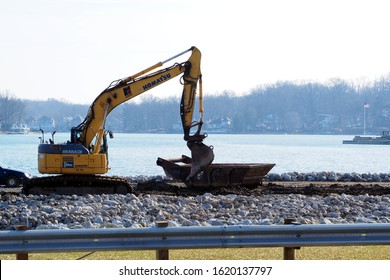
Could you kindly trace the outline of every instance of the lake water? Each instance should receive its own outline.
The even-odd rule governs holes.
[[[353,139],[352,135],[238,135],[214,134],[205,139],[205,144],[214,146],[215,163],[275,163],[276,165],[270,173],[280,173],[293,171],[302,172],[317,172],[324,171],[370,173],[390,173],[389,157],[390,153],[390,145],[343,145],[342,140]],[[162,168],[156,165],[156,158],[161,157],[166,159],[179,157],[183,154],[191,156],[182,135],[176,134],[126,134],[116,133],[113,139],[109,139],[109,157],[111,169],[109,175],[129,176],[142,175],[164,175]],[[14,135],[0,134],[0,162],[7,166],[26,171],[34,175],[38,175],[37,166],[37,150],[40,134],[31,133],[26,135]],[[59,133],[55,135],[55,142],[63,142],[69,139],[69,133]]]

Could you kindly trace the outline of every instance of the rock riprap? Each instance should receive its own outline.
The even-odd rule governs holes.
[[[132,194],[122,195],[116,194],[75,196],[77,195],[28,195],[7,193],[0,196],[1,230],[13,230],[15,226],[27,224],[30,229],[65,229],[90,228],[153,227],[156,221],[168,220],[170,226],[198,226],[282,224],[285,218],[297,218],[300,223],[305,224],[373,223],[390,223],[390,195],[364,195],[330,194],[326,196],[291,194],[284,195],[272,194],[257,196],[247,196],[234,194],[222,195],[216,195],[209,193],[185,197],[168,195]]]

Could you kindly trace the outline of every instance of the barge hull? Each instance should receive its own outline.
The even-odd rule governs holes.
[[[240,186],[245,187],[255,187],[261,184],[263,179],[276,164],[270,163],[213,163],[189,180],[187,179],[190,173],[191,167],[191,158],[184,155],[180,158],[176,159],[167,159],[157,158],[157,165],[162,167],[166,175],[176,180],[184,182],[187,187],[208,188],[214,188]]]

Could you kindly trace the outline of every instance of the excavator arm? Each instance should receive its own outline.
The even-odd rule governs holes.
[[[184,133],[184,139],[187,141],[193,138],[189,136],[190,128],[194,125],[192,121],[197,85],[201,78],[200,64],[201,54],[197,48],[193,47],[188,50],[167,60],[158,63],[134,75],[118,80],[112,82],[94,101],[90,107],[87,115],[85,119],[82,123],[72,130],[71,135],[71,142],[83,145],[88,148],[95,147],[93,153],[97,153],[99,147],[104,133],[106,118],[113,109],[119,105],[139,95],[164,83],[181,74],[184,74],[182,79],[184,85],[180,109]],[[181,63],[177,63],[170,67],[151,73],[151,71],[161,66],[167,62],[189,51],[193,51],[190,57],[186,62]],[[199,106],[201,111],[203,111],[202,98],[202,94],[200,91]],[[202,124],[201,120],[196,124]],[[197,134],[193,137],[198,138]]]
[[[86,117],[83,122],[76,127],[71,129],[71,137],[69,145],[79,146],[83,146],[89,155],[98,155],[107,153],[107,146],[105,141],[106,133],[105,126],[107,118],[111,111],[121,104],[182,74],[183,91],[181,99],[180,112],[184,134],[184,140],[187,141],[187,145],[191,151],[193,160],[190,178],[209,165],[214,160],[214,155],[211,148],[202,143],[206,135],[201,133],[203,107],[200,64],[201,58],[201,53],[195,46],[191,48],[162,62],[160,62],[134,75],[114,81],[94,100],[89,109]],[[189,59],[181,63],[176,63],[167,68],[152,72],[166,63],[188,52],[191,52]],[[200,120],[193,123],[194,106],[198,83],[199,85],[199,102]],[[79,168],[83,174],[91,174],[104,173],[101,171],[95,173],[93,167],[88,171],[84,168]],[[197,127],[196,132],[192,135],[189,134],[192,127]],[[66,173],[72,173],[77,174],[77,170],[73,171],[69,169]],[[64,172],[53,169],[56,173],[64,174]],[[49,149],[42,148],[41,151],[45,151]],[[45,171],[43,173],[53,173]]]

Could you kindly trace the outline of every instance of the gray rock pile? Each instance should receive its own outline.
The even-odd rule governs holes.
[[[283,174],[269,173],[264,180],[269,181],[321,181],[344,182],[390,182],[390,174],[382,173],[365,173],[361,174],[353,172],[351,173],[327,172],[313,172],[305,173],[291,172],[281,173]]]
[[[27,224],[30,229],[66,229],[91,228],[153,227],[156,221],[168,220],[170,226],[198,226],[282,224],[285,218],[297,218],[300,223],[307,224],[352,223],[390,223],[390,196],[351,195],[307,196],[295,194],[285,195],[264,195],[260,197],[236,195],[215,195],[208,193],[192,197],[184,197],[146,194],[137,196],[133,194],[87,195],[80,196],[72,195],[18,195],[9,193],[0,196],[0,230],[12,230],[18,225]]]

